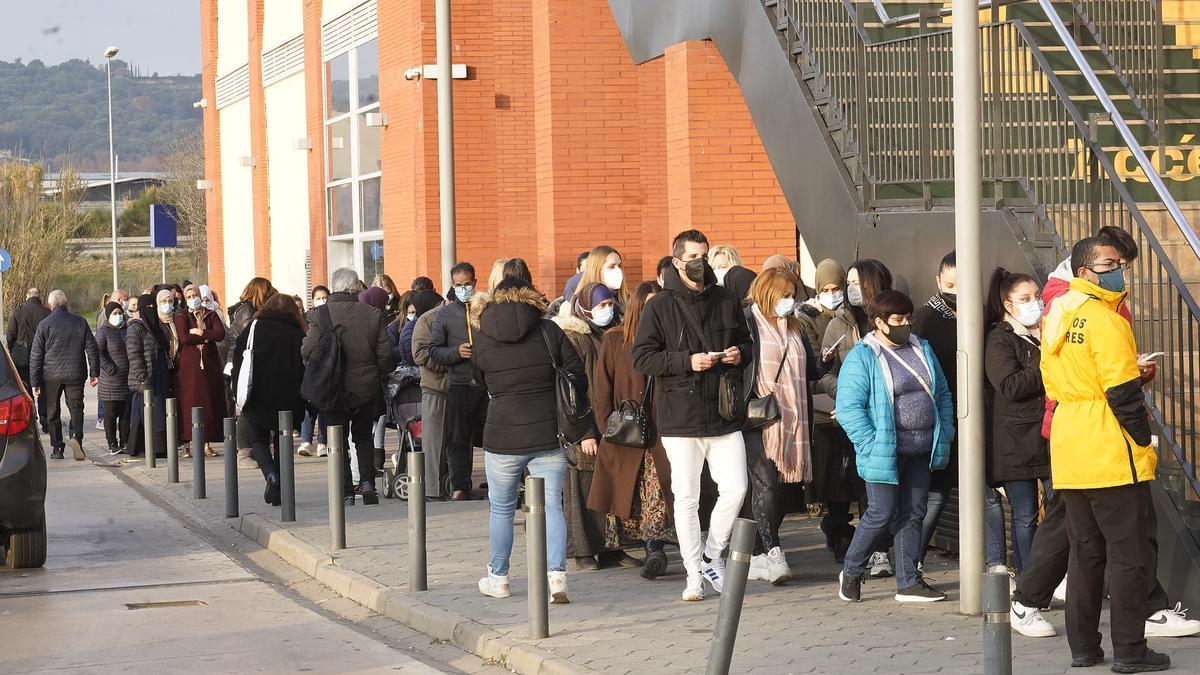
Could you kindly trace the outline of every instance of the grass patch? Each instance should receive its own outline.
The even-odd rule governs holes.
[[[72,311],[83,316],[92,323],[100,309],[100,302],[104,294],[111,291],[112,275],[111,258],[82,256],[64,266],[55,277],[49,288],[63,290],[69,299]],[[161,258],[148,256],[139,256],[119,259],[119,274],[122,287],[134,296],[162,281]],[[203,281],[191,268],[184,256],[176,255],[167,257],[167,283],[178,283],[186,278],[195,281]],[[44,298],[49,289],[42,289]]]

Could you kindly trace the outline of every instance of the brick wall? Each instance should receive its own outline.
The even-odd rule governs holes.
[[[208,256],[208,283],[223,301],[228,297],[224,287],[225,267],[222,252],[224,248],[224,233],[221,214],[221,182],[219,117],[216,106],[215,86],[217,67],[217,0],[200,0],[202,97],[208,102],[203,112],[205,175],[212,185],[206,194],[206,229]],[[129,289],[130,293],[134,293],[136,289]]]
[[[262,80],[262,54],[263,0],[247,0],[249,52],[248,64],[250,113],[251,117],[250,130],[252,149],[250,153],[255,163],[252,169],[254,248],[254,269],[257,276],[269,277],[271,265],[270,260],[270,235],[268,162],[265,96]]]
[[[303,13],[304,69],[307,137],[311,143],[311,149],[307,152],[308,202],[310,245],[310,265],[312,285],[324,285],[328,277],[328,258],[325,244],[326,222],[325,182],[324,177],[323,107],[322,91],[323,71],[321,56],[321,22],[322,0],[305,0]]]

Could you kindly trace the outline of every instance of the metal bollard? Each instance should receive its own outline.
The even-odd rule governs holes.
[[[225,496],[226,518],[235,518],[239,516],[239,485],[237,461],[236,434],[236,417],[225,417],[223,421],[223,456],[224,462]]]
[[[526,478],[525,497],[525,504],[527,512],[525,520],[527,553],[528,585],[529,639],[549,638],[548,604],[547,551],[547,542],[545,502],[545,478],[530,476]]]
[[[1009,575],[1005,573],[983,573],[982,578],[983,642],[984,665],[983,669],[984,675],[1012,675],[1012,645],[1009,613],[1011,608],[1009,586]]]
[[[728,675],[744,598],[756,529],[754,521],[740,518],[735,521],[732,533],[729,558],[708,660],[706,675]]]
[[[192,435],[191,439],[193,471],[193,499],[206,499],[205,457],[204,452],[205,443],[204,420],[204,411],[202,407],[192,407]]]
[[[426,530],[426,511],[424,473],[424,452],[410,452],[407,456],[408,484],[408,545],[410,557],[409,591],[428,591],[427,578]]]
[[[281,503],[281,522],[292,522],[296,521],[293,435],[293,413],[289,410],[279,411],[279,434],[278,457]]]
[[[179,483],[179,475],[177,403],[176,398],[168,398],[165,402],[166,428],[165,432],[168,460],[168,483]]]
[[[344,477],[343,458],[345,451],[343,441],[343,426],[329,426],[327,430],[329,455],[327,459],[328,473],[328,499],[329,521],[331,533],[331,549],[336,550],[345,549]]]
[[[156,468],[156,450],[154,442],[153,403],[153,391],[148,388],[143,390],[143,398],[144,402],[143,415],[143,435],[145,456],[144,461],[147,468]]]

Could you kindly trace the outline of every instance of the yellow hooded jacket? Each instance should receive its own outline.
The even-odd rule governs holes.
[[[1155,479],[1156,455],[1150,444],[1150,428],[1140,384],[1136,348],[1130,324],[1117,313],[1127,294],[1108,291],[1081,278],[1074,278],[1067,293],[1055,300],[1043,323],[1041,368],[1048,399],[1058,401],[1052,425],[1050,441],[1053,485],[1057,489],[1091,489],[1125,485]]]

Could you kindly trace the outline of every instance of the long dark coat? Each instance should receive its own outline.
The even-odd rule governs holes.
[[[1050,478],[1050,460],[1048,442],[1041,436],[1041,420],[1044,413],[1045,392],[1040,369],[1040,346],[1016,334],[1009,322],[1001,322],[989,334],[986,341],[985,370],[992,400],[991,428],[986,449],[988,482],[995,487],[1006,481],[1045,479]]]
[[[294,424],[303,419],[305,406],[299,392],[304,373],[301,351],[305,333],[286,316],[270,314],[259,317],[255,333],[255,342],[252,352],[253,372],[249,398],[241,412],[254,425],[274,430],[278,429],[278,413],[282,410],[292,410]],[[239,336],[232,354],[234,366],[234,387],[241,370],[244,350],[248,341],[249,327]]]
[[[192,424],[191,411],[193,407],[201,407],[205,410],[204,421],[205,441],[211,443],[220,442],[223,438],[223,420],[227,413],[222,364],[217,345],[226,338],[226,330],[221,320],[214,312],[202,310],[199,318],[191,310],[174,313],[173,320],[180,343],[176,373],[176,394],[179,400],[179,439],[187,443],[192,437]],[[204,334],[196,335],[189,332],[195,328],[201,328]]]
[[[115,328],[106,321],[96,330],[96,340],[99,357],[99,379],[98,398],[102,401],[127,401],[130,397],[130,391],[128,386],[129,364],[126,347],[126,327]]]

